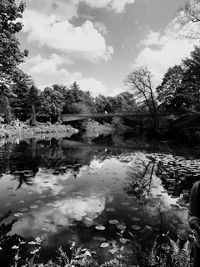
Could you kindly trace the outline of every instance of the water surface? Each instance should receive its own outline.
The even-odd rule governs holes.
[[[155,236],[159,233],[160,229],[164,232],[168,231],[175,240],[178,234],[188,227],[187,222],[187,209],[190,190],[194,181],[200,179],[200,157],[196,151],[170,146],[164,143],[149,143],[143,140],[116,136],[108,136],[85,141],[79,138],[54,140],[38,140],[32,139],[13,144],[9,143],[3,145],[0,149],[0,214],[3,215],[8,209],[12,210],[12,216],[17,219],[12,229],[12,233],[16,233],[28,240],[41,236],[45,238],[42,244],[42,251],[41,255],[43,262],[57,255],[55,249],[61,246],[67,249],[74,241],[79,246],[89,248],[96,251],[99,262],[103,262],[111,258],[113,246],[123,247],[124,252],[131,263],[135,261],[131,252],[136,241],[146,250],[152,247]],[[108,243],[108,247],[102,248],[102,243]]]

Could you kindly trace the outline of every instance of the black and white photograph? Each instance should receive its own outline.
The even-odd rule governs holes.
[[[0,267],[200,267],[200,0],[0,0]]]

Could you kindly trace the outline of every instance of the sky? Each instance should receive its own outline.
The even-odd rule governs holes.
[[[19,33],[18,38],[22,48],[29,49],[29,55],[25,62],[20,67],[33,78],[37,86],[41,89],[54,84],[62,84],[67,86],[71,85],[74,81],[78,82],[82,90],[89,90],[94,97],[100,94],[113,96],[127,89],[123,83],[126,76],[140,66],[145,66],[151,71],[154,86],[157,86],[161,81],[164,74],[168,68],[180,63],[183,58],[188,57],[193,49],[195,44],[198,44],[199,40],[193,40],[183,37],[180,23],[177,17],[179,8],[184,5],[185,0],[65,0],[25,0],[26,5],[26,9],[23,15],[23,30]]]

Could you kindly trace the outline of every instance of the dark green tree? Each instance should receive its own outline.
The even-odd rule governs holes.
[[[32,79],[28,76],[25,76],[25,77],[16,83],[12,86],[13,95],[10,98],[10,103],[12,111],[13,116],[18,119],[22,121],[26,121],[29,117],[29,115],[27,111],[27,100],[29,93],[30,88],[33,84],[33,83]]]
[[[90,93],[91,92],[81,90],[79,86],[75,81],[65,93],[64,96],[64,101],[65,103],[63,108],[63,112],[66,113],[89,113],[94,112],[94,105],[95,107],[94,101]]]
[[[19,46],[19,42],[16,37],[16,33],[18,33],[22,28],[22,23],[17,20],[17,19],[21,18],[24,11],[25,7],[24,3],[20,3],[18,7],[14,0],[2,0],[0,3],[0,91],[1,107],[3,104],[1,103],[9,103],[9,96],[13,94],[11,87],[11,85],[22,78],[24,74],[20,69],[19,71],[18,65],[23,62],[24,58],[28,55],[28,50],[21,51]],[[2,108],[5,110],[5,114],[8,114],[11,111],[7,110],[11,105],[7,104]]]
[[[181,65],[169,68],[167,72],[164,76],[163,80],[160,86],[156,87],[158,100],[166,109],[171,109],[171,111],[181,112],[198,111],[200,110],[200,47],[195,47],[194,51],[191,52],[191,56],[183,60]]]
[[[182,66],[180,65],[176,65],[173,67],[169,68],[165,75],[164,76],[162,82],[156,89],[157,94],[157,98],[160,103],[165,110],[177,111],[181,111],[179,110],[184,107],[186,100],[185,89],[183,85],[184,70]]]
[[[51,122],[52,120],[52,119],[56,118],[56,120],[59,120],[62,110],[63,112],[64,101],[64,97],[62,93],[49,87],[48,87],[44,89],[44,90],[41,94],[41,102],[40,115],[47,117]]]
[[[190,58],[187,58],[183,60],[183,64],[185,69],[183,81],[183,83],[186,89],[187,89],[185,93],[186,93],[188,101],[188,105],[191,109],[196,111],[200,111],[200,47],[195,46],[195,50],[191,52]]]
[[[95,98],[95,104],[96,112],[99,113],[104,113],[105,111],[110,112],[114,111],[112,109],[112,107],[111,98],[106,97],[102,95],[99,95],[99,96]]]

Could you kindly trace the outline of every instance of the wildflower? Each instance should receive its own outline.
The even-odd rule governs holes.
[[[36,245],[37,243],[33,241],[28,242],[29,245]]]
[[[91,253],[87,250],[86,251],[84,254],[84,257],[92,257]]]
[[[33,254],[37,254],[35,253],[39,252],[39,249],[36,249],[31,252],[29,253]]]
[[[17,261],[21,258],[18,254],[16,255],[15,256],[15,260]]]
[[[38,238],[35,238],[35,240],[39,245],[43,240],[45,238],[40,237],[36,237]]]
[[[19,249],[19,246],[14,245],[13,247],[12,245],[12,249]]]

